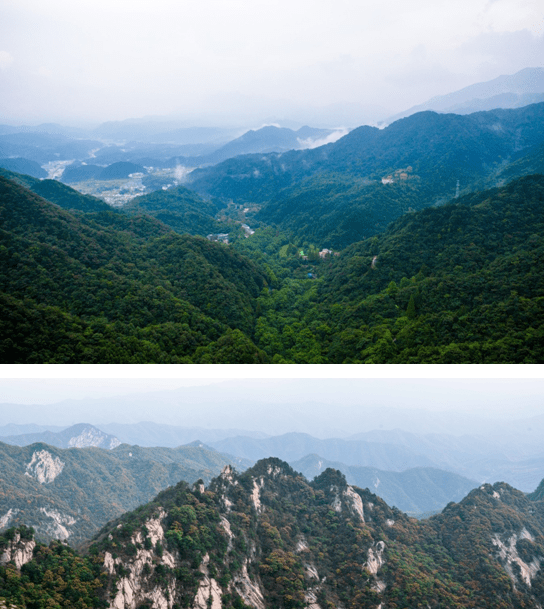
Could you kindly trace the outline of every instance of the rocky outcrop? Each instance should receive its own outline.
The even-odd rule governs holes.
[[[115,585],[113,599],[110,604],[110,609],[135,609],[146,602],[151,604],[151,609],[172,609],[175,601],[176,587],[176,581],[174,575],[168,576],[162,586],[152,583],[152,576],[157,564],[173,569],[176,563],[175,557],[169,552],[163,550],[159,558],[154,551],[157,543],[164,540],[164,532],[161,522],[168,515],[164,509],[159,508],[157,515],[144,523],[147,537],[151,542],[152,549],[146,549],[140,546],[144,539],[144,535],[141,530],[135,533],[131,541],[137,548],[136,555],[128,560],[123,561],[118,557],[114,558],[111,553],[105,552],[104,567],[112,577],[119,571],[122,575]]]
[[[193,609],[221,609],[222,605],[221,597],[222,595],[222,590],[216,580],[210,576],[208,571],[209,557],[207,553],[204,557],[199,569],[203,576],[201,580],[193,602]]]
[[[34,539],[26,540],[28,539],[22,540],[19,532],[15,532],[14,538],[9,541],[7,546],[0,557],[0,564],[3,565],[11,561],[15,563],[16,568],[19,569],[25,564],[32,560],[34,547],[36,546]]]
[[[7,528],[9,524],[13,517],[17,514],[19,510],[11,508],[4,515],[0,517],[0,530]]]
[[[517,571],[523,583],[530,587],[532,580],[536,575],[540,569],[542,557],[535,556],[529,564],[522,560],[517,550],[516,545],[520,539],[526,539],[530,541],[534,541],[533,537],[525,528],[518,534],[512,534],[504,543],[496,533],[491,540],[492,544],[497,548],[499,558],[505,570],[515,585],[519,581],[515,571]],[[517,570],[514,566],[517,566]]]
[[[56,510],[49,510],[43,507],[39,510],[52,521],[44,524],[39,528],[42,530],[49,536],[55,539],[59,539],[63,541],[67,540],[71,536],[72,532],[66,527],[70,527],[76,524],[76,521],[72,516],[64,515]]]
[[[51,483],[54,480],[61,474],[65,465],[58,457],[54,457],[51,453],[46,450],[41,450],[33,453],[30,463],[27,465],[25,474],[34,478],[41,484]]]
[[[367,561],[365,565],[365,569],[370,573],[375,575],[384,563],[383,553],[385,548],[385,544],[382,540],[376,543],[375,548],[368,548],[368,557]]]
[[[244,603],[256,609],[265,609],[264,597],[259,584],[251,580],[248,573],[247,566],[248,563],[246,558],[240,572],[236,574],[229,588],[239,594]]]
[[[363,506],[363,502],[361,496],[349,485],[344,493],[344,496],[351,511],[355,513],[360,519],[363,523],[365,522]]]
[[[262,477],[259,484],[257,480],[253,480],[253,488],[251,497],[252,499],[253,505],[257,513],[262,513],[262,505],[260,499],[260,491],[263,485],[263,480]]]
[[[348,486],[341,492],[337,486],[333,485],[330,488],[330,492],[334,494],[334,498],[330,505],[332,509],[337,512],[341,512],[343,508],[343,500],[348,510],[356,515],[364,523],[365,521],[362,497],[354,490],[352,486]]]
[[[317,602],[317,598],[316,594],[312,591],[307,591],[305,594],[306,609],[321,609],[320,605]]]
[[[106,449],[112,449],[120,445],[121,443],[116,437],[106,434],[100,430],[92,426],[87,426],[76,436],[71,437],[68,442],[68,447],[84,448],[85,447],[98,447]]]

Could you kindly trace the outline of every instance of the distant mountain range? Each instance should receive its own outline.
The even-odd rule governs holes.
[[[4,466],[0,490],[0,530],[21,522],[33,526],[42,540],[58,537],[77,543],[97,530],[109,519],[148,500],[153,494],[180,480],[194,482],[198,477],[207,480],[228,462],[241,472],[256,460],[221,453],[198,441],[177,448],[143,447],[118,443],[117,439],[107,435],[92,426],[80,424],[58,433],[48,431],[1,439],[17,446],[0,443],[0,458]],[[477,483],[452,473],[425,467],[400,472],[384,471],[377,468],[355,466],[326,460],[317,455],[307,455],[291,464],[309,479],[313,479],[328,467],[335,465],[353,483],[368,488],[400,509],[417,514],[440,510],[450,502],[461,499]],[[323,445],[339,443],[322,441],[322,453],[328,453]],[[278,454],[278,450],[269,449],[269,455]],[[294,435],[293,440],[300,441],[300,435]],[[395,447],[389,446],[389,451],[395,454]],[[359,462],[367,461],[360,457]]]
[[[444,113],[467,114],[501,108],[519,108],[527,105],[544,101],[544,68],[526,68],[512,75],[502,75],[490,81],[474,84],[457,91],[445,95],[434,97],[428,101],[388,118],[387,123],[391,123],[399,119],[422,111],[431,110]]]
[[[26,446],[38,442],[42,442],[60,448],[68,448],[75,447],[79,448],[90,447],[97,447],[107,449],[112,449],[122,444],[116,437],[105,433],[99,429],[89,424],[78,424],[58,432],[44,431],[26,434],[7,436],[0,437],[0,442],[20,446]]]
[[[255,129],[233,131],[209,128],[178,129],[171,132],[156,132],[157,124],[148,125],[136,123],[129,125],[106,124],[89,133],[87,139],[73,137],[73,130],[67,130],[67,136],[59,126],[47,125],[33,131],[30,127],[10,128],[0,125],[0,168],[41,178],[48,177],[41,165],[62,160],[71,161],[64,170],[60,178],[63,182],[71,184],[87,180],[106,180],[127,178],[130,173],[146,172],[145,166],[175,168],[178,164],[190,167],[212,165],[235,156],[254,153],[266,153],[311,148],[333,141],[345,134],[347,130],[318,129],[305,126],[297,130],[270,125]],[[114,137],[122,140],[130,136],[130,142],[117,143],[89,138],[98,136],[106,139]]]
[[[451,501],[460,501],[479,483],[454,473],[429,467],[410,468],[400,472],[390,471],[369,467],[351,466],[338,462],[330,461],[315,454],[311,454],[299,460],[289,462],[292,467],[303,474],[308,480],[312,480],[328,468],[332,468],[341,471],[346,477],[347,482],[361,488],[367,488],[385,501],[388,505],[396,507],[406,513],[420,517],[424,514],[440,511]]]
[[[401,471],[408,468],[435,465],[429,458],[419,455],[413,450],[394,445],[368,441],[351,441],[340,439],[328,439],[320,440],[303,433],[290,433],[284,435],[270,438],[258,439],[243,437],[230,438],[216,442],[210,442],[211,446],[220,452],[227,452],[254,461],[271,456],[277,457],[290,462],[297,461],[309,454],[315,453],[331,461],[340,461],[349,465],[369,466],[396,471]]]
[[[535,490],[544,464],[538,440],[541,423],[528,419],[512,422],[484,436],[454,436],[443,434],[418,434],[397,430],[389,431],[377,430],[346,438],[318,439],[307,434],[292,433],[271,437],[258,433],[243,437],[237,429],[191,429],[151,423],[102,425],[102,428],[115,433],[122,441],[147,447],[191,445],[216,452],[246,466],[268,455],[284,459],[311,480],[329,466],[343,472],[351,483],[370,488],[389,503],[407,512],[422,513],[443,508],[449,501],[457,501],[478,483],[502,480],[516,483],[527,491]],[[38,442],[61,448],[95,446],[110,449],[117,447],[120,440],[90,425],[80,424],[58,432],[46,431],[0,437],[0,441],[19,446],[26,446]],[[527,425],[532,425],[535,433],[528,436]]]

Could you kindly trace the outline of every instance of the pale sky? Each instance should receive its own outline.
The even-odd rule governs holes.
[[[479,365],[358,366],[354,365],[332,366],[301,365],[297,366],[258,366],[230,365],[216,366],[194,365],[183,366],[169,365],[154,366],[146,365],[0,365],[0,403],[49,404],[68,399],[102,398],[207,385],[221,385],[232,380],[229,391],[243,395],[247,387],[257,388],[261,385],[278,389],[258,397],[266,402],[284,398],[282,391],[294,396],[295,386],[289,381],[300,380],[297,391],[303,388],[297,399],[309,401],[332,400],[339,398],[347,403],[358,399],[357,394],[372,391],[382,405],[418,407],[440,410],[460,407],[460,403],[470,403],[473,398],[487,408],[499,403],[507,407],[523,412],[524,406],[544,412],[544,373],[540,365]],[[345,389],[344,398],[339,394]]]
[[[544,67],[544,11],[540,0],[275,0],[1,0],[0,7],[0,122],[21,123],[119,120],[150,115],[171,115],[208,124],[225,119],[231,121],[292,118],[300,120],[323,116],[322,108],[339,104],[383,107],[386,114],[400,111],[433,97],[528,67]]]

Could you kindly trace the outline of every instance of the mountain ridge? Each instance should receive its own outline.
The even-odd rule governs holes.
[[[43,443],[60,448],[68,448],[73,447],[82,448],[91,446],[108,449],[113,449],[121,444],[120,440],[114,436],[106,433],[94,426],[86,423],[77,424],[58,432],[47,431],[34,433],[8,436],[0,436],[0,442],[21,446],[37,443]]]
[[[544,552],[544,503],[530,499],[507,484],[483,485],[470,492],[460,503],[450,503],[441,514],[419,522],[392,508],[369,491],[350,486],[340,472],[329,468],[309,484],[284,461],[266,458],[241,475],[228,466],[209,485],[181,483],[158,494],[152,502],[107,524],[81,557],[53,542],[49,548],[39,545],[27,555],[18,575],[16,564],[0,566],[0,587],[10,602],[25,606],[29,594],[18,577],[32,577],[34,597],[65,599],[70,594],[82,609],[92,606],[131,609],[144,605],[157,609],[173,609],[175,604],[201,609],[211,606],[217,609],[244,608],[324,609],[330,606],[355,607],[496,607],[502,609],[539,606],[544,598],[544,578],[540,559]],[[0,538],[0,545],[12,554],[32,544],[32,531],[22,527]],[[77,586],[62,585],[76,571],[87,576],[75,579]]]
[[[417,105],[388,119],[388,123],[421,111],[430,110],[463,114],[500,108],[514,108],[544,101],[544,68],[525,68],[512,75],[502,75],[489,81],[473,84],[454,92],[434,97],[422,104]]]
[[[217,475],[225,465],[232,463],[243,469],[246,465],[244,460],[228,457],[198,446],[186,446],[175,449],[161,448],[146,448],[121,444],[109,449],[95,447],[77,448],[60,448],[41,442],[21,447],[0,443],[0,454],[3,465],[3,474],[0,480],[0,515],[1,529],[22,523],[32,525],[38,538],[47,541],[58,538],[76,545],[90,538],[108,521],[150,500],[161,490],[183,479],[193,482],[199,479],[210,480],[213,475]]]

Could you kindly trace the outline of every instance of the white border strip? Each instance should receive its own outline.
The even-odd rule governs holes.
[[[31,378],[191,378],[213,379],[254,378],[472,378],[544,378],[544,365],[499,365],[495,364],[483,365],[453,365],[449,364],[431,365],[416,364],[408,365],[308,365],[301,364],[285,365],[248,365],[228,364],[214,365],[138,364],[128,365],[114,364],[94,365],[74,364],[70,365],[56,364],[40,364],[32,365],[2,364],[0,368],[0,378],[20,379]]]

